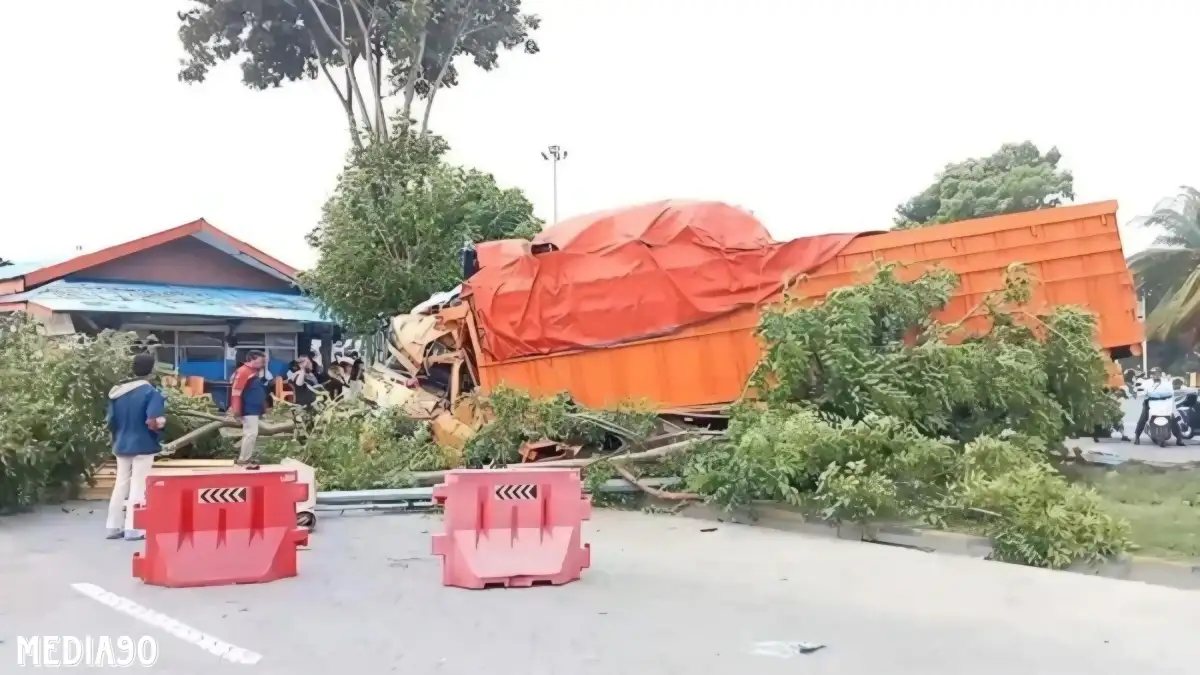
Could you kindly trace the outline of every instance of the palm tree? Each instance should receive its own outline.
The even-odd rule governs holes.
[[[1150,314],[1147,318],[1147,338],[1163,340],[1183,329],[1193,332],[1200,327],[1200,189],[1184,186],[1178,195],[1159,201],[1151,215],[1136,219],[1138,225],[1159,227],[1163,232],[1156,238],[1153,247],[1129,257],[1128,262]]]

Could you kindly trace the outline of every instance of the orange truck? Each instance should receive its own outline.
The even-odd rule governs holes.
[[[1033,306],[1078,305],[1098,315],[1098,344],[1114,359],[1140,353],[1143,336],[1133,281],[1124,257],[1117,224],[1117,202],[1107,201],[1013,214],[911,230],[825,236],[775,243],[751,215],[721,204],[664,202],[578,218],[550,227],[529,246],[509,241],[483,246],[478,253],[482,269],[463,286],[474,366],[484,391],[502,383],[543,396],[566,390],[582,405],[600,407],[631,399],[649,400],[663,409],[700,409],[732,402],[741,396],[762,349],[754,332],[763,303],[777,300],[783,291],[818,299],[834,289],[858,283],[877,262],[896,262],[911,276],[938,264],[959,274],[960,285],[939,319],[947,323],[963,317],[988,294],[1001,289],[1006,268],[1015,263],[1025,264],[1036,280]],[[987,331],[986,319],[973,318],[965,326]]]

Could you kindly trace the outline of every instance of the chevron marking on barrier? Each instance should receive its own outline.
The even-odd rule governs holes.
[[[241,503],[246,502],[246,496],[247,492],[245,487],[236,487],[232,488],[203,488],[198,490],[198,502],[204,504]]]
[[[537,498],[537,485],[533,484],[517,484],[513,485],[497,485],[494,492],[497,500],[531,500]]]

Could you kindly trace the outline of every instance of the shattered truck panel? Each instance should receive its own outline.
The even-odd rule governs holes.
[[[857,236],[801,279],[791,291],[816,300],[834,289],[860,282],[876,262],[905,262],[904,275],[913,275],[938,264],[958,273],[961,284],[939,319],[950,323],[968,314],[986,295],[1001,289],[1006,268],[1013,264],[1025,264],[1036,281],[1032,305],[1037,312],[1059,305],[1077,305],[1098,314],[1099,346],[1116,353],[1139,353],[1144,333],[1137,312],[1133,280],[1123,254],[1116,218],[1117,202],[1111,201],[994,217],[918,229]],[[628,340],[600,348],[560,350],[554,353],[497,360],[483,347],[492,339],[475,297],[467,296],[472,309],[468,315],[459,310],[456,320],[471,342],[471,364],[484,391],[502,383],[543,396],[566,390],[581,404],[598,408],[631,399],[645,399],[664,407],[716,405],[740,398],[761,351],[754,331],[760,311],[758,306],[743,307],[656,337]],[[614,306],[625,306],[633,313],[639,303],[639,284],[622,284],[623,296],[607,300]],[[568,307],[558,304],[546,325],[560,327],[573,319]],[[576,231],[564,236],[568,248],[576,239],[602,251],[609,250]],[[619,247],[656,245],[661,242],[650,237],[635,243],[627,236]],[[985,318],[967,321],[968,330],[987,331]],[[525,312],[538,312],[546,308],[525,297]],[[520,293],[510,293],[510,305],[520,306]],[[687,274],[683,267],[670,268],[680,279]],[[541,261],[524,260],[536,273]],[[779,299],[779,287],[765,300]],[[669,243],[677,231],[660,239]],[[574,253],[584,260],[592,253]]]

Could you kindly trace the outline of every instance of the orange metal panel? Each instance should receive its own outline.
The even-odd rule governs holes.
[[[936,264],[960,274],[960,286],[939,319],[953,322],[973,309],[987,294],[1002,288],[1005,268],[1014,263],[1024,263],[1037,280],[1032,303],[1037,310],[1064,304],[1079,305],[1098,314],[1099,342],[1104,349],[1139,346],[1143,338],[1143,327],[1137,317],[1135,288],[1123,254],[1116,219],[1117,202],[1111,201],[968,221],[919,229],[861,236],[838,256],[815,270],[792,291],[808,298],[821,298],[831,290],[861,281],[876,261],[906,263],[903,276],[912,277]],[[761,350],[753,332],[759,308],[748,308],[667,336],[611,347],[488,363],[480,354],[480,376],[485,390],[502,383],[545,396],[566,390],[581,404],[597,407],[631,399],[645,399],[664,407],[725,403],[740,397]],[[979,317],[966,323],[970,330],[987,330],[987,321]]]

